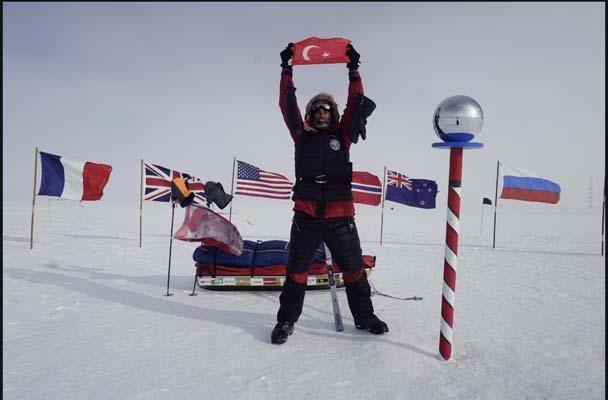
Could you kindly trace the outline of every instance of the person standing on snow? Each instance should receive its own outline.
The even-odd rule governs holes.
[[[350,43],[347,48],[349,85],[347,105],[341,118],[334,98],[326,93],[319,93],[307,103],[304,121],[298,108],[292,76],[292,67],[288,62],[293,56],[294,43],[290,43],[280,54],[282,62],[279,103],[282,114],[295,145],[295,168],[296,182],[293,189],[294,213],[290,235],[287,275],[282,289],[276,324],[271,334],[271,343],[283,344],[292,333],[303,308],[309,267],[316,251],[323,240],[327,244],[335,262],[341,267],[349,307],[353,316],[356,328],[365,329],[374,334],[382,334],[389,331],[388,326],[375,315],[371,299],[371,289],[365,272],[360,243],[354,218],[355,212],[351,189],[352,175],[352,164],[349,159],[349,150],[351,143],[356,143],[360,135],[364,140],[366,119],[375,105],[363,95],[363,87],[358,69],[360,56]]]

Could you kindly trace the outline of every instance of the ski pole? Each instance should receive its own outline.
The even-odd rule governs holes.
[[[326,256],[326,260],[331,296],[336,331],[340,332],[344,330],[341,316],[337,293],[336,285],[334,277],[332,257],[327,244],[323,241]]]
[[[195,274],[194,278],[192,292],[188,295],[191,296],[197,296],[197,293],[195,293],[197,280],[197,273],[198,269],[195,269]]]

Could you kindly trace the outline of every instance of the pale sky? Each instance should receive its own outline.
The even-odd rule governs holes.
[[[278,108],[279,52],[288,44],[311,36],[348,38],[361,55],[361,74],[366,95],[374,100],[378,107],[368,121],[368,138],[350,148],[355,170],[371,171],[382,178],[384,165],[412,177],[437,180],[441,193],[447,192],[449,151],[430,147],[439,140],[432,127],[433,110],[445,98],[459,94],[472,97],[482,105],[485,121],[481,132],[474,140],[485,144],[484,149],[464,151],[463,203],[480,204],[483,196],[494,198],[497,159],[511,167],[532,171],[561,185],[561,206],[588,207],[591,180],[594,206],[601,206],[605,157],[605,5],[601,3],[117,3],[3,3],[3,201],[31,204],[35,146],[68,159],[109,163],[114,167],[103,201],[139,201],[140,160],[187,172],[205,180],[219,180],[229,191],[233,156],[266,170],[294,177],[293,145]],[[348,87],[347,69],[344,64],[294,66],[294,80],[301,110],[311,96],[321,91],[332,93],[343,111]]]

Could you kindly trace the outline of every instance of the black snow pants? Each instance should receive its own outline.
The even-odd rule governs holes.
[[[280,297],[280,307],[277,314],[277,322],[287,321],[296,322],[302,312],[306,288],[306,284],[298,283],[291,278],[290,274],[297,274],[306,273],[313,260],[315,253],[321,242],[325,242],[331,253],[333,262],[338,264],[345,273],[356,271],[364,268],[362,252],[355,222],[353,217],[326,218],[315,218],[296,211],[291,226],[287,274]],[[361,278],[353,282],[348,282],[345,278],[345,286],[348,304],[355,321],[364,321],[373,314],[370,286],[365,271],[362,270]]]

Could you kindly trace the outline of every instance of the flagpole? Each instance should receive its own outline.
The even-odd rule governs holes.
[[[34,177],[33,191],[32,210],[31,222],[30,241],[30,249],[33,249],[33,234],[34,222],[35,200],[36,192],[37,170],[38,147],[36,145],[35,150],[35,156]]]
[[[494,212],[493,241],[493,248],[495,248],[496,225],[496,219],[497,201],[498,183],[499,173],[499,169],[500,163],[498,159],[497,162],[497,167],[496,180],[495,197],[495,201],[494,203],[495,207]]]
[[[384,166],[383,186],[382,187],[382,205],[381,218],[380,237],[380,245],[382,245],[383,231],[383,217],[384,211],[385,195],[385,191],[386,171],[386,166]]]
[[[236,157],[234,155],[233,160],[233,168],[232,172],[231,189],[231,196],[234,196],[233,189],[234,191],[234,177],[236,161]],[[230,204],[229,217],[229,221],[231,221],[232,209],[232,205],[233,201],[231,201]]]
[[[143,168],[144,170],[143,163],[144,165],[143,159],[141,159],[140,174],[140,209],[139,240],[139,246],[141,249],[142,245],[142,219],[143,199]]]
[[[483,199],[482,201],[482,208],[481,219],[480,232],[480,236],[482,235],[483,227],[483,220],[484,206]]]
[[[603,196],[602,215],[602,234],[601,251],[601,255],[604,255],[604,239],[605,235],[604,231],[605,219],[605,205],[606,189],[605,185],[606,179],[605,177],[604,184]]]
[[[164,296],[172,296],[173,294],[169,292],[170,273],[171,261],[172,244],[173,238],[174,215],[175,206],[175,202],[172,200],[170,200],[172,205],[171,224],[170,244],[169,253],[168,271],[167,284],[167,292]]]

